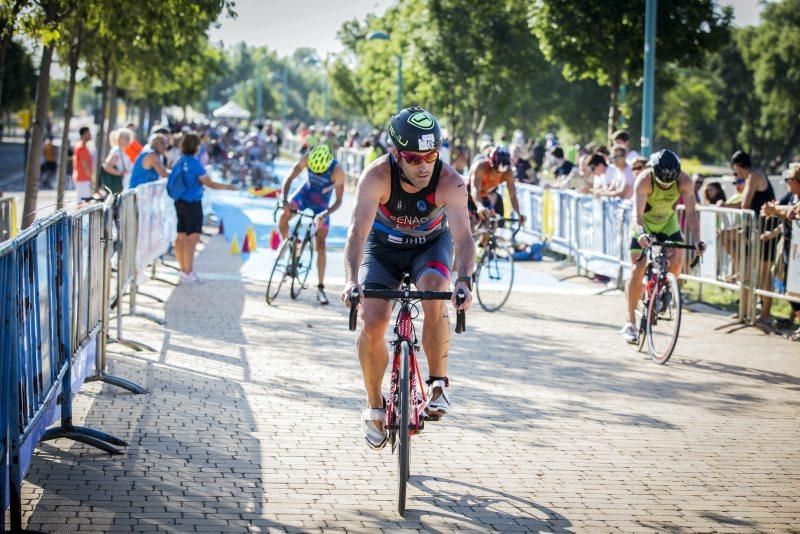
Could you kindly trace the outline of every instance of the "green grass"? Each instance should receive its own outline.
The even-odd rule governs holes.
[[[738,311],[739,304],[738,303],[739,293],[708,284],[702,284],[692,281],[684,281],[682,287],[682,293],[688,297],[691,301],[704,303],[733,313]],[[773,299],[771,311],[771,315],[776,318],[788,320],[793,316],[791,308],[787,301],[778,299]]]

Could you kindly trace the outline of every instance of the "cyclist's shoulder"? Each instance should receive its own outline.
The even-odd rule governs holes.
[[[389,161],[388,155],[384,155],[371,163],[364,169],[358,180],[358,187],[361,189],[375,189],[382,190],[390,187],[391,181],[391,167]]]
[[[464,186],[465,182],[464,176],[460,174],[451,166],[443,162],[440,172],[438,188],[449,188],[456,189]]]

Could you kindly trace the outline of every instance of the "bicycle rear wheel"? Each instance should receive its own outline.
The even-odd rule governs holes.
[[[284,281],[291,267],[291,254],[293,239],[290,238],[285,240],[278,251],[267,286],[266,295],[266,302],[271,305],[277,296]]]
[[[660,365],[667,362],[675,348],[680,330],[681,310],[681,298],[678,283],[673,273],[667,273],[665,281],[659,281],[651,295],[649,305],[647,327],[647,338],[648,349],[652,360]]]
[[[486,249],[478,266],[475,277],[475,287],[476,295],[481,306],[486,312],[493,312],[499,310],[505,303],[509,297],[514,280],[514,269],[513,254],[511,249],[501,246],[494,246],[490,244]]]
[[[405,341],[401,343],[401,353],[400,374],[398,386],[399,415],[398,442],[398,512],[400,516],[404,516],[406,508],[406,497],[407,483],[410,477],[410,434],[409,427],[411,403],[409,371],[409,345]]]
[[[292,299],[296,299],[304,287],[313,263],[314,250],[313,243],[308,236],[303,242],[299,253],[295,261],[295,267],[292,280],[290,292]]]

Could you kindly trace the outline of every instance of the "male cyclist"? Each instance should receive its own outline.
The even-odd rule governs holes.
[[[642,292],[642,280],[646,266],[646,258],[638,259],[642,249],[654,241],[664,241],[683,242],[680,226],[675,208],[681,196],[685,207],[685,220],[691,243],[695,243],[697,253],[701,255],[705,245],[699,239],[699,229],[693,181],[681,168],[678,156],[668,148],[655,153],[650,157],[647,168],[639,174],[634,184],[635,211],[630,248],[633,271],[626,284],[626,293],[628,308],[628,320],[620,332],[626,341],[631,344],[638,342],[638,328],[635,322],[635,309]],[[678,278],[683,260],[683,249],[672,249],[669,255],[669,270]]]
[[[345,184],[345,175],[341,166],[335,159],[329,147],[323,144],[315,146],[296,163],[284,182],[282,192],[284,210],[279,220],[279,231],[285,240],[289,231],[289,221],[292,215],[292,210],[310,209],[315,215],[316,231],[315,237],[317,256],[318,284],[317,301],[322,305],[327,305],[329,302],[324,290],[324,278],[326,263],[326,239],[329,229],[329,216],[341,206]],[[308,178],[304,185],[298,189],[289,197],[291,183],[306,167]],[[336,199],[333,205],[329,205],[331,194],[335,188]]]
[[[453,168],[437,158],[442,139],[440,127],[436,118],[420,107],[405,108],[389,121],[389,136],[393,145],[388,153],[370,164],[359,179],[354,210],[345,248],[346,284],[341,298],[348,306],[353,289],[399,289],[404,272],[409,272],[418,291],[448,291],[451,283],[451,265],[456,273],[453,302],[457,292],[463,291],[467,299],[458,309],[468,309],[471,303],[470,278],[473,268],[474,247],[469,226],[466,189],[463,179]],[[384,336],[391,317],[390,302],[366,298],[361,304],[363,324],[357,344],[368,404],[362,414],[364,437],[371,448],[380,450],[386,443],[386,402],[381,392],[388,356]],[[430,372],[427,411],[429,415],[442,416],[451,408],[447,394],[448,380],[446,374],[450,334],[449,316],[444,301],[423,301],[424,321],[422,341]]]
[[[506,183],[513,208],[522,222],[525,218],[520,212],[515,186],[515,182],[511,167],[511,157],[507,148],[501,145],[492,149],[488,158],[474,162],[469,173],[470,192],[469,205],[470,213],[478,220],[482,220],[489,216],[496,214],[502,217],[504,213],[504,206],[503,199],[497,190],[500,184]]]

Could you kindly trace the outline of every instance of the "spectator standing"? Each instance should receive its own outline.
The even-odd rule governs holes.
[[[783,241],[780,257],[776,259],[775,266],[776,277],[784,281],[788,272],[789,261],[791,254],[792,229],[793,223],[789,215],[800,209],[800,165],[791,168],[787,171],[785,181],[789,190],[785,196],[781,198],[778,204],[771,202],[766,203],[762,208],[761,215],[766,216],[780,217],[782,221],[780,228]],[[795,302],[789,302],[796,319],[800,320],[800,304]],[[788,338],[793,341],[800,341],[800,326]],[[770,239],[768,235],[761,238]]]
[[[763,172],[754,168],[749,154],[743,151],[736,151],[731,158],[731,165],[736,175],[745,179],[745,183],[740,206],[733,206],[754,211],[758,218],[762,207],[767,203],[775,200],[775,194],[769,181]],[[764,243],[761,252],[758,287],[768,291],[772,290],[772,278],[770,270],[771,263],[774,258],[774,247]],[[761,297],[762,305],[758,320],[763,326],[771,325],[771,315],[770,315],[772,299],[768,297]],[[761,230],[765,232],[770,232],[773,228],[767,224]]]
[[[56,174],[57,168],[57,150],[53,142],[53,136],[48,136],[45,143],[42,148],[43,162],[41,166],[41,183],[43,188],[52,188],[52,181]]]
[[[166,177],[168,173],[162,162],[161,156],[165,152],[167,145],[167,138],[162,134],[156,134],[151,137],[149,142],[140,153],[133,166],[130,183],[130,188],[134,188],[142,184],[156,181],[160,178]]]
[[[605,194],[614,183],[615,173],[609,166],[604,156],[599,153],[594,153],[589,159],[588,164],[588,168],[593,178],[593,185],[592,190],[595,195],[601,196]]]
[[[94,163],[93,157],[87,145],[91,138],[91,133],[89,128],[84,126],[79,129],[80,140],[76,143],[73,153],[73,170],[72,177],[77,195],[78,200],[82,202],[90,200],[92,196],[92,186]]]
[[[515,180],[524,183],[535,184],[539,181],[536,178],[532,165],[524,153],[522,145],[514,145],[512,151],[512,163]]]
[[[137,140],[135,132],[136,132],[136,128],[133,123],[129,123],[125,126],[131,133],[131,140],[125,151],[130,161],[135,162],[143,149],[142,144]]]
[[[715,206],[720,206],[724,205],[727,199],[724,190],[719,182],[711,182],[706,185],[703,194],[704,200],[704,204]]]
[[[537,174],[541,171],[544,163],[544,159],[546,154],[545,142],[543,139],[539,139],[533,147],[531,151],[532,158],[534,166],[534,169]]]
[[[176,241],[174,246],[176,257],[180,266],[180,284],[200,282],[193,270],[194,253],[202,230],[203,215],[202,202],[204,186],[214,189],[236,190],[236,186],[213,182],[208,175],[196,156],[200,143],[200,137],[193,131],[181,136],[181,149],[182,155],[173,167],[168,180],[168,191],[174,202],[178,220]]]
[[[111,132],[109,136],[109,141],[111,149],[102,166],[106,174],[104,178],[104,185],[115,194],[126,188],[129,183],[132,164],[125,151],[130,142],[132,136],[132,132],[124,127]],[[119,179],[112,179],[109,177],[115,177]]]
[[[625,200],[630,200],[633,195],[635,177],[631,169],[626,160],[626,151],[623,146],[618,145],[613,147],[611,158],[612,164],[609,169],[613,175],[613,181],[606,191],[601,192],[601,196],[606,196],[618,198]]]
[[[639,153],[631,148],[630,135],[626,130],[617,130],[612,135],[612,143],[615,145],[620,145],[624,147],[627,152],[626,157],[627,162],[630,164],[639,157]]]
[[[734,188],[736,192],[725,202],[725,207],[737,207],[741,205],[742,199],[742,195],[746,181],[744,178],[735,175],[733,182]]]
[[[573,162],[566,159],[563,149],[561,147],[557,147],[552,151],[552,155],[555,167],[554,174],[557,181],[561,181],[565,177],[569,176],[575,166]]]

